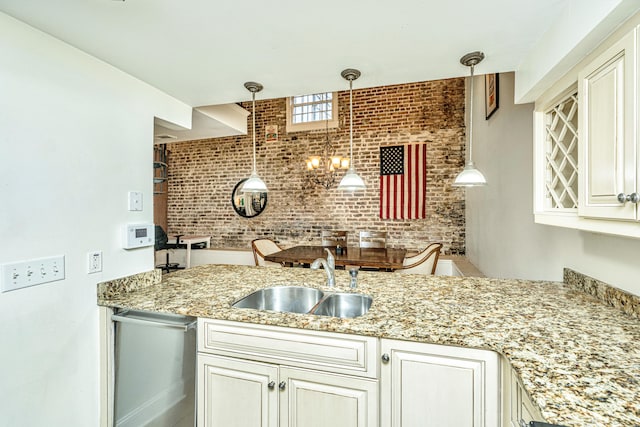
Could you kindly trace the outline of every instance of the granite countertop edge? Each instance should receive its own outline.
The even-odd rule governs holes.
[[[366,315],[352,319],[231,308],[234,301],[260,288],[282,285],[298,285],[315,287],[327,292],[350,292],[348,271],[336,271],[336,289],[324,287],[325,272],[299,268],[278,268],[217,265],[204,265],[162,276],[158,270],[98,284],[98,304],[103,306],[163,312],[250,323],[343,333],[492,350],[504,355],[518,374],[526,390],[547,421],[570,426],[640,426],[640,322],[636,316],[628,314],[575,285],[558,282],[412,275],[360,271],[358,291],[373,296],[374,304]]]

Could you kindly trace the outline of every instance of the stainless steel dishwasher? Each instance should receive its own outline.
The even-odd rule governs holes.
[[[114,395],[114,427],[152,426],[157,427],[195,427],[196,319],[192,317],[141,311],[125,310],[112,314],[115,328],[114,363],[115,374]]]

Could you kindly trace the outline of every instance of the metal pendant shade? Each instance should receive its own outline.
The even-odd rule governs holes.
[[[338,186],[338,190],[343,191],[348,191],[352,192],[360,190],[365,190],[366,186],[362,178],[357,174],[353,159],[353,104],[352,89],[353,81],[360,77],[361,74],[359,70],[353,69],[346,69],[341,72],[342,77],[349,81],[350,89],[349,97],[350,119],[350,159],[349,168]]]
[[[253,168],[250,176],[243,185],[241,191],[244,192],[268,192],[267,187],[263,180],[258,176],[256,166],[256,136],[255,113],[255,94],[264,88],[261,84],[254,82],[246,82],[243,86],[252,93],[252,110],[253,155]]]
[[[486,185],[486,179],[482,173],[476,168],[473,162],[469,162],[461,172],[457,176],[454,182],[453,186],[466,186],[464,187],[481,186]]]
[[[469,139],[469,159],[464,168],[457,176],[452,186],[461,186],[465,187],[482,186],[486,185],[486,179],[482,173],[475,167],[472,156],[473,152],[473,110],[474,66],[484,59],[484,53],[477,51],[463,56],[459,61],[464,65],[470,67],[470,74],[471,78],[470,82],[469,109],[469,127],[468,131]]]

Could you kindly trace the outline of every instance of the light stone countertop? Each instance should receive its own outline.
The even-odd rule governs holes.
[[[369,294],[374,298],[370,311],[362,317],[350,319],[232,308],[231,303],[260,288],[281,285],[301,285],[319,288],[325,291],[348,291],[349,276],[347,271],[336,271],[336,290],[323,286],[326,275],[322,270],[214,265],[204,265],[162,276],[155,272],[99,284],[98,305],[182,314],[200,317],[379,337],[494,350],[504,355],[519,374],[525,388],[548,422],[574,426],[640,426],[640,320],[564,283],[552,282],[394,274],[360,271],[358,292]]]

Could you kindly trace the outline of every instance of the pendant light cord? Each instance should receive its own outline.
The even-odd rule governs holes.
[[[474,64],[471,64],[470,68],[471,68],[470,94],[469,111],[469,163],[472,164],[473,162],[472,157],[473,151],[472,147],[473,131],[473,106],[474,100],[473,96],[474,92]]]
[[[352,93],[352,89],[353,79],[349,79],[350,87],[350,103],[349,101],[350,107],[350,167],[355,167],[353,164],[353,108]]]
[[[253,172],[257,174],[256,161],[256,137],[255,132],[256,134],[255,115],[255,91],[252,91],[252,105],[253,111],[252,115],[253,137]]]

